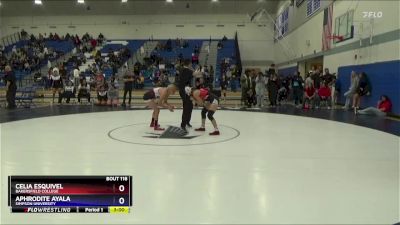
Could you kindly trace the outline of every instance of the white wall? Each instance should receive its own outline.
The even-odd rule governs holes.
[[[222,38],[224,34],[229,38],[234,38],[235,32],[238,32],[242,61],[250,63],[254,61],[274,61],[272,34],[274,33],[267,27],[259,27],[255,24],[249,23],[249,18],[245,15],[239,15],[180,15],[132,16],[117,16],[113,15],[105,16],[57,16],[45,17],[41,16],[35,17],[6,17],[2,18],[4,26],[4,35],[15,33],[23,29],[30,33],[36,34],[54,32],[63,35],[67,33],[81,35],[87,32],[96,35],[101,32],[109,39],[147,39],[153,35],[153,39],[184,38],[208,39],[211,35],[212,38]],[[238,27],[237,24],[245,24],[245,27]],[[184,27],[176,27],[176,25],[184,25]],[[204,25],[204,27],[199,27],[195,25]],[[219,27],[216,25],[224,25],[224,27]],[[56,28],[49,28],[54,25]]]
[[[348,10],[354,9],[354,19],[355,33],[354,38],[337,44],[332,44],[332,48],[354,42],[358,42],[360,37],[365,38],[369,37],[369,19],[363,19],[363,11],[379,11],[383,12],[383,17],[374,20],[374,34],[376,35],[399,29],[399,1],[384,0],[376,1],[342,1],[334,1],[333,12],[333,18],[335,18],[343,14]],[[336,71],[338,66],[344,65],[376,62],[381,61],[395,60],[400,58],[398,52],[399,41],[391,43],[386,43],[379,45],[374,45],[370,47],[354,50],[324,57],[324,66],[329,68],[333,71]],[[295,53],[297,57],[313,55],[315,50],[316,53],[321,52],[322,42],[323,10],[322,10],[304,24],[289,33],[282,41],[282,43],[287,43]],[[292,59],[282,51],[278,42],[275,46],[275,59],[278,64]],[[355,52],[363,56],[356,61],[353,60]],[[364,33],[359,33],[360,23],[364,23]],[[306,40],[310,40],[310,46],[306,45]],[[332,32],[334,32],[335,23],[334,19]]]
[[[324,57],[324,67],[330,68],[331,72],[337,72],[338,67],[342,66],[351,65],[367,64],[371,63],[389,61],[396,60],[400,59],[400,41],[392,41],[385,43],[371,46],[349,51],[344,52],[332,55],[328,55]],[[355,55],[358,55],[356,60]]]

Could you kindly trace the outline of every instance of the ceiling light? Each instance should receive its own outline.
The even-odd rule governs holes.
[[[42,5],[42,0],[34,0],[34,4],[37,5]]]
[[[210,0],[213,2],[218,2],[218,0]]]
[[[84,4],[84,0],[78,0],[76,1],[80,4]]]
[[[127,3],[129,1],[127,0],[121,0],[122,3]]]
[[[174,1],[172,0],[166,0],[167,3],[172,3]]]

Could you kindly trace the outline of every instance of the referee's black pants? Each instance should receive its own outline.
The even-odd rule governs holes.
[[[179,92],[180,96],[182,100],[183,106],[182,120],[181,124],[181,128],[184,128],[190,123],[193,109],[193,103],[188,95],[186,94],[184,89],[180,89]]]
[[[10,89],[6,91],[6,99],[8,104],[7,107],[10,108],[15,108],[16,106],[15,100],[16,94],[17,89],[15,88],[10,88]]]

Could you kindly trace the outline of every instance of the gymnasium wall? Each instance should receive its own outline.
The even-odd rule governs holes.
[[[400,63],[400,59],[395,61],[391,61],[368,64],[352,65],[339,67],[338,71],[340,75],[339,74],[339,79],[341,83],[342,87],[341,96],[340,94],[339,102],[344,104],[345,100],[343,96],[344,92],[348,90],[350,85],[350,75],[353,70],[357,72],[365,72],[367,75],[371,83],[372,89],[371,95],[363,97],[361,103],[362,108],[370,106],[376,106],[377,103],[381,95],[386,95],[390,98],[393,105],[392,112],[397,115],[400,115],[400,77],[399,73]]]
[[[36,34],[43,33],[56,32],[62,35],[68,33],[81,35],[87,32],[97,35],[100,31],[109,39],[147,39],[152,36],[155,39],[181,38],[192,39],[198,39],[221,38],[225,35],[229,38],[234,38],[235,32],[238,31],[239,44],[244,65],[266,64],[274,60],[273,35],[271,28],[265,27],[260,27],[256,24],[249,23],[249,18],[245,15],[233,15],[156,15],[152,16],[138,15],[120,16],[116,15],[98,16],[50,16],[20,17],[5,17],[1,18],[4,25],[3,35],[11,34],[24,29],[28,32]]]
[[[362,107],[375,106],[381,94],[387,94],[391,98],[394,105],[393,113],[400,115],[399,97],[400,83],[400,40],[399,21],[400,1],[381,0],[383,1],[334,1],[333,10],[333,33],[335,25],[335,18],[343,14],[349,10],[354,10],[354,37],[350,39],[337,44],[332,44],[332,49],[324,52],[321,51],[322,43],[323,8],[304,23],[297,27],[289,26],[289,32],[282,40],[275,44],[275,57],[279,70],[287,68],[293,67],[293,64],[305,64],[303,62],[311,60],[316,57],[323,57],[323,61],[324,67],[329,68],[331,72],[336,72],[340,75],[340,79],[343,83],[343,90],[347,89],[349,84],[349,77],[352,70],[359,72],[365,71],[369,76],[373,87],[373,91],[372,95],[363,99]],[[374,35],[370,41],[370,19],[362,17],[364,11],[383,12],[382,18],[375,18],[373,21],[373,31]],[[293,57],[286,54],[281,49],[280,43],[288,45],[293,51]],[[292,17],[297,18],[299,14],[293,15],[293,11],[297,10],[295,6],[289,10],[289,24]],[[283,10],[285,5],[281,4],[278,10]],[[363,25],[363,33],[361,29],[361,22]]]
[[[363,18],[363,11],[383,12],[383,17],[374,19],[374,35],[383,35],[388,32],[399,30],[399,1],[383,0],[377,1],[334,1],[333,12],[333,32],[335,25],[335,18],[343,14],[349,10],[354,10],[354,22],[355,30],[354,38],[337,44],[332,44],[332,50],[321,53],[322,43],[323,8],[327,6],[327,1],[322,1],[320,10],[304,23],[296,27],[294,23],[290,22],[294,19],[298,20],[300,10],[296,6],[290,7],[289,14],[289,32],[283,39],[275,44],[275,57],[277,64],[286,65],[288,61],[301,61],[304,59],[323,54],[328,54],[335,57],[332,53],[335,47],[345,46],[355,42],[359,42],[360,38],[364,39],[369,37],[369,33],[370,27],[368,18]],[[286,44],[292,49],[294,57],[288,56],[282,49],[281,44]],[[397,54],[393,59],[393,52],[387,52],[388,56],[383,56],[383,58],[392,60],[399,59]],[[360,23],[364,24],[364,32],[360,32]],[[369,58],[365,56],[363,63],[370,63],[375,61],[366,61]],[[337,71],[337,67],[331,67],[331,71]],[[347,51],[354,51],[354,48],[348,48]],[[302,16],[306,18],[305,11]],[[384,48],[390,48],[390,44]],[[373,57],[368,57],[372,60],[374,60]],[[306,5],[306,0],[302,6]],[[277,10],[284,10],[279,8]]]
[[[290,65],[285,67],[281,67],[277,69],[279,70],[277,71],[279,75],[283,77],[291,76],[295,75],[293,74],[298,71],[298,65],[296,64],[292,64]]]

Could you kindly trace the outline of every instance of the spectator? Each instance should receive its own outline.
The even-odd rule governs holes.
[[[63,91],[60,95],[59,93],[59,98],[58,103],[61,104],[63,98],[66,98],[66,103],[68,103],[70,102],[70,98],[74,98],[75,97],[74,90],[75,90],[73,82],[69,80],[68,79],[65,83]]]
[[[255,80],[256,84],[255,87],[257,99],[257,106],[261,108],[262,107],[264,106],[264,102],[266,87],[267,82],[265,76],[261,73],[263,72],[259,72]]]
[[[90,86],[87,82],[86,79],[83,79],[78,87],[78,100],[79,104],[81,102],[81,98],[87,98],[87,101],[90,102]]]
[[[52,103],[54,103],[55,95],[55,94],[57,91],[59,98],[62,92],[63,84],[58,68],[54,68],[51,73],[50,77],[52,90]]]
[[[276,73],[275,73],[271,75],[271,76],[268,80],[267,89],[268,87],[268,92],[269,96],[270,106],[276,106],[277,104],[277,96],[279,88],[278,79],[278,77]]]
[[[321,79],[321,77],[319,69],[316,69],[312,75],[311,76],[311,80],[312,78],[314,85],[314,87],[317,91],[320,87]]]
[[[302,104],[303,94],[303,83],[304,83],[303,79],[300,75],[300,72],[296,72],[292,80],[291,85],[292,86],[294,102],[296,106],[300,104]]]
[[[196,89],[199,89],[203,87],[204,79],[202,71],[202,67],[199,65],[197,65],[197,66],[194,72],[193,71],[193,76],[195,79],[195,85]]]
[[[127,70],[124,75],[123,78],[124,86],[124,90],[123,101],[122,106],[125,107],[126,105],[126,97],[128,93],[129,95],[128,104],[130,107],[131,103],[132,94],[134,79],[133,73],[128,70]],[[135,65],[136,67],[136,64]]]
[[[246,69],[245,72],[241,78],[240,82],[241,84],[241,89],[242,93],[241,98],[241,103],[242,103],[247,106],[249,106],[248,97],[248,96],[252,94],[251,91],[251,79],[250,74],[251,76],[251,71],[248,69]]]
[[[5,74],[6,92],[7,107],[8,109],[12,109],[16,108],[15,99],[17,89],[16,82],[16,78],[14,73],[12,70],[11,66],[7,65],[5,68]]]
[[[357,111],[360,107],[361,97],[365,96],[369,96],[372,88],[371,89],[371,85],[367,76],[366,73],[362,72],[359,77],[359,82],[358,89],[354,95],[353,98],[354,110]]]
[[[104,83],[100,85],[97,89],[97,96],[98,102],[97,104],[101,106],[107,105],[108,99],[108,93],[107,91],[108,87],[107,83]]]
[[[114,106],[118,106],[119,102],[119,85],[118,81],[115,76],[112,76],[110,82],[108,90],[108,105]]]
[[[192,64],[197,64],[195,65],[199,64],[199,58],[197,54],[196,53],[192,53]]]
[[[369,107],[363,110],[355,111],[356,114],[373,115],[382,117],[387,115],[387,113],[391,112],[392,104],[390,100],[386,95],[382,95],[380,99],[380,101],[378,101],[377,108],[373,107]]]
[[[251,83],[251,91],[248,97],[249,98],[248,101],[250,105],[251,106],[255,106],[257,104],[256,99],[256,75],[254,70],[252,70],[251,73],[250,77]]]
[[[328,68],[325,68],[324,73],[321,79],[322,83],[323,82],[330,88],[332,87],[335,81],[336,77],[330,73]]]
[[[320,102],[326,102],[328,109],[332,108],[331,107],[331,90],[328,85],[324,82],[322,82],[320,89],[318,91],[318,97],[317,99],[318,103],[316,104],[320,105]]]
[[[80,83],[80,71],[78,66],[77,65],[73,71],[73,77],[75,89],[76,91]]]
[[[217,47],[218,49],[219,50],[223,48],[223,44],[222,41],[218,41]]]
[[[26,40],[28,39],[28,34],[23,28],[21,31],[21,39]]]
[[[223,100],[225,104],[226,102],[227,91],[228,83],[228,79],[226,75],[224,73],[221,78],[220,84],[221,90],[222,100]]]
[[[359,85],[359,79],[357,73],[354,71],[352,71],[351,75],[351,79],[350,86],[348,91],[344,93],[344,97],[346,97],[346,100],[345,105],[343,108],[348,111],[350,106],[351,100],[356,92],[357,92]],[[355,105],[354,106],[354,101],[353,104],[353,109]]]
[[[339,79],[339,74],[337,74],[337,79],[336,77],[334,87],[333,102],[333,107],[336,106],[338,98],[339,95],[340,97],[341,89],[341,81]]]
[[[267,72],[267,78],[268,78],[274,74],[276,73],[275,64],[271,64],[270,67]]]
[[[316,91],[314,87],[314,84],[311,77],[308,77],[305,82],[305,86],[303,104],[303,108],[306,109],[314,108],[315,106],[315,99]],[[311,108],[310,106],[311,104]]]

